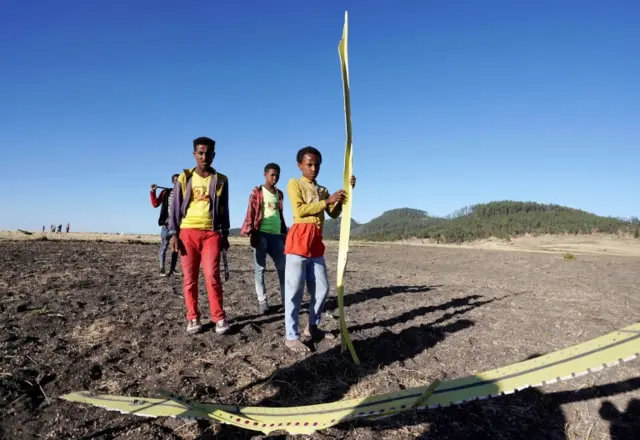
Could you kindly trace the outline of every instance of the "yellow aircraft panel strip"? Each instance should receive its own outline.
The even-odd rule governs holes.
[[[349,77],[348,62],[348,14],[345,12],[342,38],[339,43],[338,49],[341,66],[343,89],[346,132],[346,140],[344,160],[343,183],[343,189],[346,194],[346,200],[343,200],[338,253],[337,272],[336,291],[338,302],[339,317],[342,351],[347,347],[355,363],[359,366],[360,362],[349,335],[344,312],[344,279],[348,256],[352,211],[352,197],[353,192],[350,184],[350,180],[353,173],[352,142],[352,134]]]
[[[266,433],[278,430],[285,430],[293,434],[308,433],[356,418],[376,418],[414,409],[435,408],[512,393],[530,387],[544,385],[581,376],[640,356],[640,324],[635,324],[584,343],[560,350],[537,358],[470,376],[439,383],[435,389],[429,390],[433,385],[408,389],[365,398],[345,400],[324,404],[284,408],[260,407],[242,407],[202,403],[185,404],[176,400],[98,395],[85,392],[70,393],[60,398],[72,401],[90,404],[112,410],[148,417],[213,418],[221,422]]]

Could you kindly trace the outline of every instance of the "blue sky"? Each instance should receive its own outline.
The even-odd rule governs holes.
[[[332,191],[340,186],[345,137],[342,90],[337,46],[341,36],[344,10],[349,10],[350,36],[349,45],[354,141],[354,169],[359,182],[354,195],[354,218],[364,222],[391,208],[414,207],[442,216],[469,204],[502,199],[527,200],[564,204],[601,214],[626,217],[640,214],[640,148],[640,3],[636,1],[382,1],[122,1],[3,1],[0,15],[0,183],[3,190],[0,229],[36,229],[45,224],[70,222],[74,231],[157,232],[157,211],[149,205],[149,184],[169,185],[170,174],[193,165],[191,140],[205,134],[218,142],[215,166],[230,177],[232,227],[241,225],[251,187],[262,182],[262,167],[273,160],[282,166],[281,188],[297,173],[295,151],[311,143],[325,155],[319,180]],[[285,215],[292,221],[288,200]]]

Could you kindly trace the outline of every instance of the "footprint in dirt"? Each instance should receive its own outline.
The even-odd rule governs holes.
[[[99,380],[102,376],[102,368],[99,364],[95,364],[93,365],[92,365],[89,371],[89,377],[93,380]]]
[[[0,379],[0,385],[1,395],[5,398],[9,398],[9,396],[16,396],[15,403],[26,397],[28,404],[31,409],[37,409],[44,402],[49,400],[44,391],[44,387],[56,379],[56,375],[28,369],[23,369],[20,374]]]

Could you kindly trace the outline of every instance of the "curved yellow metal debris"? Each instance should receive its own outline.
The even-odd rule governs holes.
[[[148,398],[102,395],[97,395],[87,392],[75,392],[60,397],[65,400],[92,405],[124,413],[151,417],[211,418],[220,422],[265,433],[281,430],[294,434],[306,434],[357,418],[377,418],[415,409],[435,408],[509,394],[526,388],[544,385],[581,376],[640,357],[640,324],[635,324],[592,340],[533,359],[504,367],[457,379],[370,397],[345,400],[324,404],[284,408],[260,407],[245,407],[194,402],[190,402],[171,395],[166,398]]]
[[[350,184],[350,180],[353,173],[352,144],[352,134],[349,77],[348,60],[348,15],[345,11],[343,34],[338,49],[341,65],[343,87],[346,133],[346,139],[343,176],[343,188],[346,194],[346,199],[343,203],[339,242],[336,289],[338,302],[340,329],[342,349],[348,348],[355,363],[359,366],[360,362],[351,341],[346,323],[344,309],[344,279],[348,256],[352,207],[352,196],[353,192]]]

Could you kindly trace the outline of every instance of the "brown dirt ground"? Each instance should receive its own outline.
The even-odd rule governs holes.
[[[267,285],[277,312],[267,317],[257,316],[250,251],[245,242],[235,242],[230,251],[231,278],[225,285],[225,306],[234,321],[231,335],[219,336],[210,331],[194,336],[186,335],[180,280],[157,277],[157,245],[80,241],[0,240],[0,407],[4,439],[241,439],[260,438],[257,433],[191,421],[140,418],[59,400],[61,394],[81,390],[137,396],[156,396],[161,387],[199,401],[286,406],[302,405],[373,394],[427,383],[434,379],[449,379],[503,366],[591,339],[637,321],[640,311],[640,257],[578,255],[576,260],[565,261],[560,254],[390,245],[352,246],[347,281],[346,314],[352,338],[363,365],[355,367],[347,353],[341,355],[339,340],[324,340],[311,355],[295,355],[283,349],[283,323],[273,270],[267,274]],[[374,422],[347,423],[315,435],[311,438],[370,439],[627,439],[638,425],[640,398],[639,360],[581,378],[459,407],[412,413]],[[330,279],[335,279],[336,246],[330,243],[327,254]],[[325,319],[324,328],[337,331],[337,320]],[[201,309],[206,316],[208,305],[201,286]],[[336,311],[334,291],[327,311]]]

